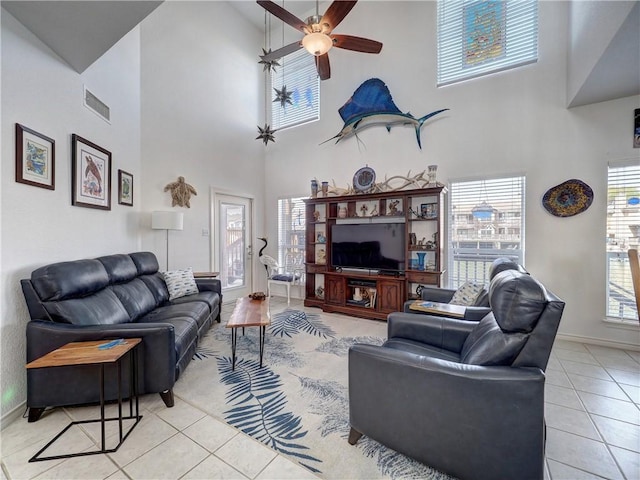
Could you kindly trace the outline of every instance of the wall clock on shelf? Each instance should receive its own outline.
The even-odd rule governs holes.
[[[354,174],[353,181],[353,186],[355,191],[360,193],[365,192],[369,190],[374,186],[376,177],[375,171],[370,167],[366,166],[361,168]]]

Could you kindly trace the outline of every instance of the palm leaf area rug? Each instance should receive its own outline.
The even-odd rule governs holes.
[[[349,421],[348,390],[348,350],[353,343],[382,344],[386,335],[386,323],[334,314],[320,313],[315,309],[296,310],[288,309],[274,313],[272,308],[271,324],[266,331],[263,366],[259,366],[259,327],[246,328],[244,336],[238,331],[236,366],[232,372],[231,347],[231,329],[226,329],[224,323],[214,325],[200,343],[193,361],[174,388],[176,395],[256,439],[325,479],[423,479],[444,480],[450,477],[396,452],[365,436],[354,446],[348,445]]]

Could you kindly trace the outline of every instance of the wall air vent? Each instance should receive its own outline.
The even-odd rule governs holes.
[[[108,123],[110,123],[110,107],[103,102],[90,91],[85,87],[84,90],[84,105],[103,119]]]

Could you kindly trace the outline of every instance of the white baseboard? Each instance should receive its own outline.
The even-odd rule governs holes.
[[[563,334],[557,334],[556,338],[567,341],[590,344],[595,345],[602,346],[619,349],[634,351],[640,351],[640,345],[633,343],[618,342],[614,341],[604,340],[597,338],[587,337],[575,335]]]
[[[7,426],[23,416],[26,406],[26,402],[27,401],[23,402],[7,413],[0,419],[0,430],[3,430]]]

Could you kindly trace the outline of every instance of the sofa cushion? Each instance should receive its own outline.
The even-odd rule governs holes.
[[[149,289],[153,295],[156,301],[156,304],[159,305],[166,303],[169,299],[169,295],[166,284],[160,273],[156,272],[155,274],[147,275],[143,275],[139,277],[145,284]]]
[[[491,313],[480,321],[466,339],[461,352],[461,362],[466,364],[490,366],[494,365],[511,365],[522,348],[527,341],[528,335],[523,333],[504,333],[497,324]]]
[[[140,278],[136,278],[128,282],[123,283],[110,287],[126,309],[131,321],[134,321],[141,316],[146,314],[152,310],[157,306],[156,299],[145,283]]]
[[[490,284],[489,293],[490,305],[497,323],[504,332],[521,332],[530,333],[536,325],[539,317],[545,309],[547,304],[547,298],[546,291],[542,285],[529,275],[515,270],[506,270],[496,275]]]
[[[73,298],[65,300],[43,302],[46,309],[53,321],[58,322],[84,326],[89,325],[112,325],[130,322],[129,314],[115,294],[111,289],[104,289],[96,293],[80,298]]]
[[[138,271],[139,275],[147,275],[156,273],[159,269],[159,267],[156,256],[151,252],[136,252],[128,254],[136,266]]]
[[[42,301],[54,301],[83,296],[99,291],[109,284],[109,277],[102,263],[95,259],[87,259],[53,264],[39,268],[32,272],[31,279],[33,286]]]
[[[178,270],[161,272],[167,286],[170,301],[187,295],[198,293],[198,288],[194,278],[192,268]]]
[[[458,288],[451,299],[449,303],[457,305],[466,306],[471,306],[475,305],[477,297],[483,292],[484,284],[472,281],[467,281]]]
[[[167,305],[156,308],[151,311],[141,319],[144,322],[164,323],[168,319],[179,317],[188,317],[194,320],[200,328],[205,323],[210,314],[209,306],[203,302],[188,302],[190,303]]]
[[[171,302],[173,304],[178,304],[196,302],[202,302],[208,305],[209,311],[212,312],[219,306],[220,302],[220,296],[217,292],[209,291],[203,291],[196,294],[181,297],[176,299]]]
[[[103,265],[109,276],[110,282],[112,284],[126,282],[135,278],[138,274],[137,268],[130,256],[123,254],[117,254],[97,258]]]

